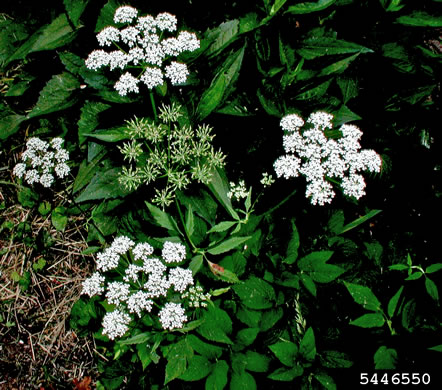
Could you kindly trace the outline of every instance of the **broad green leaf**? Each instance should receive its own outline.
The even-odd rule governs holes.
[[[244,17],[241,17],[239,21],[240,21],[239,32],[241,34],[246,33],[255,29],[259,27],[260,26],[260,22],[258,20],[258,15],[254,12],[249,12],[251,13],[247,13]]]
[[[73,186],[72,193],[74,194],[86,186],[91,180],[99,169],[99,165],[102,159],[106,154],[106,150],[103,150],[94,157],[92,161],[88,164],[86,159],[81,163],[76,177]]]
[[[304,372],[303,366],[297,365],[296,366],[290,369],[283,368],[279,368],[269,375],[268,376],[269,379],[280,381],[290,382],[297,377],[300,377]]]
[[[205,309],[203,317],[204,321],[197,329],[197,332],[202,336],[208,340],[226,344],[234,344],[227,335],[232,332],[232,322],[227,312],[217,307],[209,306],[206,311]]]
[[[65,215],[66,211],[65,207],[59,206],[54,209],[51,214],[51,218],[52,224],[58,232],[59,231],[64,231],[66,227],[68,221],[68,217]]]
[[[406,329],[411,332],[412,331],[414,327],[413,322],[415,322],[416,304],[416,302],[413,298],[405,303],[402,309],[402,326]]]
[[[396,309],[398,303],[402,292],[404,287],[405,286],[401,286],[394,296],[391,298],[388,304],[388,315],[391,319],[394,316]]]
[[[235,40],[236,40],[239,32],[239,28],[240,22],[236,19],[225,22],[221,24],[216,28],[207,32],[206,39],[213,41],[208,48],[207,51],[208,56],[213,56],[218,53],[230,44]]]
[[[13,114],[8,114],[10,115],[5,115],[0,118],[0,139],[4,140],[5,139],[14,134],[19,130],[20,126],[21,123],[27,119],[25,116],[21,115]]]
[[[258,327],[262,316],[264,312],[249,309],[244,306],[241,306],[239,310],[237,311],[236,315],[238,319],[239,320],[243,323],[252,328]]]
[[[314,37],[305,39],[297,50],[297,53],[306,59],[310,60],[321,56],[330,55],[356,53],[356,54],[374,52],[370,49],[352,42],[349,42],[326,37],[320,37],[318,38]]]
[[[439,298],[438,289],[436,285],[432,280],[427,277],[425,279],[425,286],[428,293],[431,297],[432,298],[437,302],[439,301]]]
[[[237,333],[236,340],[236,344],[240,344],[244,346],[248,346],[253,343],[257,336],[260,330],[259,328],[246,328],[241,330]]]
[[[141,344],[136,344],[136,346],[137,354],[139,358],[143,368],[143,372],[149,365],[149,364],[153,362],[151,352],[150,345],[149,347],[147,343],[139,343]]]
[[[306,14],[308,13],[320,11],[325,9],[330,6],[337,1],[335,0],[319,0],[315,2],[306,2],[295,4],[297,5],[290,6],[286,12],[296,14]]]
[[[325,389],[330,390],[336,390],[336,385],[332,377],[324,373],[316,373],[315,372],[314,377]]]
[[[78,27],[80,18],[84,11],[89,1],[90,0],[63,0],[63,2],[65,6],[66,11],[72,23],[75,27]]]
[[[335,126],[340,126],[343,124],[354,121],[362,119],[361,117],[352,111],[345,105],[341,105],[337,111],[333,111],[334,118],[333,122]]]
[[[252,276],[244,282],[240,284],[235,285],[232,287],[235,292],[239,297],[244,305],[249,308],[258,310],[270,308],[274,306],[276,298],[275,292],[273,288],[270,284],[259,278]]]
[[[88,137],[94,138],[102,141],[111,143],[118,142],[124,140],[131,139],[127,132],[126,127],[116,127],[109,129],[97,130],[93,133],[84,133],[83,136]]]
[[[367,257],[372,260],[373,260],[376,265],[380,267],[382,266],[381,259],[382,254],[383,252],[383,248],[381,244],[377,241],[374,241],[370,243],[364,243],[365,246],[367,250]]]
[[[149,202],[145,201],[145,203],[149,210],[156,224],[168,230],[173,231],[177,233],[179,232],[179,229],[173,217],[171,216],[154,205],[150,204]]]
[[[396,264],[389,266],[389,269],[392,270],[408,270],[410,267],[408,265],[402,264]]]
[[[353,98],[357,97],[359,93],[358,84],[357,80],[353,78],[343,77],[339,77],[336,81],[341,91],[342,95],[342,100],[344,104],[348,104],[346,103]]]
[[[85,62],[84,58],[82,58],[76,55],[71,52],[65,51],[61,52],[59,52],[58,55],[66,70],[75,75],[78,75],[83,67],[85,68]]]
[[[409,15],[405,15],[400,17],[396,19],[396,22],[407,26],[426,27],[438,28],[442,27],[442,18],[439,16],[434,16],[427,13],[423,11],[415,11]]]
[[[344,283],[349,292],[352,296],[356,303],[362,305],[366,309],[372,311],[380,311],[381,305],[378,299],[373,293],[370,288],[361,285],[345,282]]]
[[[244,243],[252,237],[250,236],[246,236],[244,237],[232,237],[214,246],[207,249],[207,252],[213,255],[216,255],[224,253],[229,251],[239,246]]]
[[[382,210],[372,210],[365,215],[344,226],[341,231],[336,234],[341,234],[353,229],[363,223],[372,218],[376,215],[380,213]]]
[[[215,263],[213,263],[208,260],[206,260],[209,266],[212,273],[220,279],[226,282],[231,283],[239,283],[240,281],[235,273]]]
[[[343,226],[344,226],[344,214],[342,210],[338,210],[332,215],[328,222],[328,227],[331,232],[337,234],[341,231]]]
[[[27,208],[34,207],[37,202],[39,198],[39,194],[32,189],[28,187],[19,187],[19,189],[17,193],[17,199],[18,201],[22,206]]]
[[[419,271],[415,272],[408,276],[405,280],[409,281],[416,280],[422,277],[423,275],[423,273]]]
[[[206,118],[214,109],[220,105],[222,101],[228,97],[228,88],[231,92],[231,85],[235,82],[238,77],[244,55],[245,46],[243,47],[228,57],[220,70],[213,80],[210,86],[203,94],[197,108],[198,118],[200,121]]]
[[[275,1],[273,5],[270,10],[270,16],[271,16],[275,15],[284,4],[285,4],[287,0],[275,0]]]
[[[46,85],[40,92],[39,98],[32,111],[28,114],[28,118],[31,118],[62,110],[70,107],[76,103],[76,98],[72,96],[74,91],[78,89],[80,85],[80,83],[77,78],[69,73],[66,72],[53,76]]]
[[[260,89],[257,89],[256,93],[261,104],[264,109],[269,115],[274,116],[280,118],[282,115],[281,111],[278,107],[276,102],[272,100],[272,99],[265,96]]]
[[[94,30],[96,33],[101,31],[104,27],[106,27],[110,25],[114,25],[113,19],[115,12],[116,9],[121,5],[118,0],[108,0],[106,4],[102,7]]]
[[[193,277],[200,269],[204,261],[204,259],[202,255],[197,255],[193,257],[190,263],[188,268],[192,270]]]
[[[428,348],[429,350],[433,350],[438,352],[442,352],[442,344],[438,344],[440,345],[437,345],[433,347]]]
[[[302,273],[300,276],[300,280],[301,280],[305,288],[315,297],[316,297],[317,291],[316,286],[314,282],[311,277],[307,274],[306,273]]]
[[[284,313],[283,309],[280,307],[276,308],[274,308],[263,312],[262,315],[261,319],[259,323],[259,326],[262,332],[265,332],[273,328],[278,321],[283,317]]]
[[[316,349],[315,338],[313,330],[311,327],[309,327],[303,337],[300,343],[299,348],[299,352],[305,359],[309,361],[313,361],[316,355]]]
[[[239,222],[233,221],[224,221],[222,222],[221,222],[212,227],[207,233],[220,232],[226,231],[227,230]]]
[[[292,342],[288,341],[281,341],[276,343],[269,346],[269,348],[275,355],[281,363],[289,367],[293,367],[295,363],[295,359],[298,353],[298,349],[297,345]]]
[[[40,204],[38,208],[38,212],[43,216],[45,216],[49,214],[51,210],[51,205],[49,202],[45,201],[41,203]]]
[[[207,358],[199,355],[193,355],[188,362],[188,366],[186,371],[177,378],[186,381],[197,381],[202,379],[206,377],[210,373],[212,365]]]
[[[194,227],[195,227],[193,210],[191,205],[188,205],[187,213],[186,216],[186,220],[185,225],[187,234],[190,236],[192,236],[194,231]]]
[[[99,124],[99,114],[109,109],[111,106],[107,104],[99,102],[94,102],[86,101],[81,109],[81,113],[79,121],[77,122],[78,128],[78,133],[79,141],[80,145],[84,143],[86,139],[87,134],[91,134],[95,130]]]
[[[255,380],[253,376],[249,373],[245,371],[237,372],[234,371],[231,377],[230,386],[230,390],[256,390],[257,388]]]
[[[361,327],[365,328],[382,327],[386,321],[381,313],[368,313],[354,320],[350,321],[350,325],[358,326]]]
[[[342,60],[336,62],[326,67],[321,70],[317,77],[326,76],[335,73],[341,73],[348,68],[348,67],[352,61],[356,59],[359,55],[359,53],[357,53],[353,55]]]
[[[230,270],[239,276],[243,274],[245,271],[247,261],[243,254],[235,250],[232,255],[229,255],[223,258],[219,264],[220,265]]]
[[[111,199],[119,197],[123,197],[129,193],[122,187],[118,184],[118,180],[120,169],[118,168],[111,168],[104,172],[97,172],[88,185],[83,191],[76,199],[77,203],[84,202],[89,200],[106,199]]]
[[[223,360],[218,360],[214,365],[214,367],[211,373],[207,378],[205,385],[205,390],[223,390],[227,384],[228,379],[227,376],[229,369],[228,364]]]
[[[253,372],[262,372],[260,373],[267,372],[270,361],[269,357],[266,356],[257,352],[248,350],[245,354],[246,370]]]
[[[353,363],[345,353],[337,351],[329,350],[331,351],[322,351],[320,358],[322,366],[329,368],[347,368],[352,367]]]
[[[217,204],[215,200],[204,190],[200,190],[199,195],[188,196],[180,191],[177,192],[177,196],[179,200],[181,205],[191,205],[195,213],[205,220],[211,225],[215,224],[215,220],[217,208]]]
[[[126,339],[116,341],[117,344],[122,345],[131,345],[136,344],[145,343],[152,338],[152,334],[150,333],[144,332]]]
[[[73,30],[65,14],[61,14],[49,24],[42,27],[38,30],[30,37],[26,41],[23,45],[18,48],[11,57],[10,56],[4,65],[5,66],[15,59],[24,59],[29,53],[47,50],[52,50],[70,43],[76,37],[76,31]]]
[[[385,346],[381,346],[376,352],[374,356],[375,370],[386,370],[395,369],[396,367],[398,355],[395,349],[388,348]]]
[[[292,234],[289,242],[287,247],[286,256],[283,261],[284,262],[288,264],[293,264],[296,260],[298,256],[298,251],[300,243],[300,240],[298,231],[296,226],[294,220],[291,221],[292,227]]]
[[[325,94],[328,88],[332,81],[332,79],[330,79],[322,83],[295,96],[295,99],[300,100],[308,100],[312,99],[319,98]]]
[[[182,340],[172,346],[169,350],[166,357],[168,362],[167,363],[165,373],[165,380],[164,385],[183,374],[187,368],[187,363],[188,359],[192,358],[193,354],[193,350],[188,344],[186,340]]]
[[[221,347],[211,344],[206,343],[194,335],[189,333],[186,338],[188,343],[192,348],[196,352],[205,357],[209,359],[218,359],[221,355],[223,351]]]
[[[434,263],[436,264],[432,264],[426,268],[425,272],[426,274],[430,274],[439,271],[441,268],[442,270],[442,263]]]
[[[212,172],[212,177],[210,182],[207,186],[212,192],[216,198],[224,207],[235,220],[239,220],[240,219],[236,211],[232,208],[231,201],[227,196],[229,189],[227,179],[224,172],[217,169]]]
[[[316,271],[317,264],[322,264],[326,262],[330,259],[334,252],[332,251],[314,251],[300,259],[298,262],[298,267],[302,270],[308,272]]]

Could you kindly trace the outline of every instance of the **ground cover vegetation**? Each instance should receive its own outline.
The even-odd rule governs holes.
[[[441,137],[440,131],[441,19],[440,0],[317,0],[313,1],[265,0],[252,2],[208,1],[47,1],[47,7],[33,1],[19,0],[2,4],[0,11],[0,186],[0,388],[153,389],[313,389],[358,388],[362,373],[380,373],[377,381],[429,380],[435,383],[442,349],[439,287],[442,273],[440,253]]]

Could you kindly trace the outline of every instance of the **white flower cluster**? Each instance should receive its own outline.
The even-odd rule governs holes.
[[[277,177],[289,178],[304,175],[307,181],[306,197],[310,198],[313,205],[330,203],[335,195],[331,182],[340,184],[344,194],[358,199],[365,194],[365,181],[363,176],[358,173],[362,171],[380,172],[382,161],[381,157],[373,150],[361,150],[360,139],[363,133],[356,126],[345,124],[340,127],[339,131],[332,131],[332,115],[324,112],[316,112],[311,114],[306,124],[302,118],[295,114],[288,115],[281,120],[280,125],[287,132],[283,137],[283,145],[287,154],[280,157],[275,161],[274,166]],[[339,135],[337,139],[333,139],[335,135]]]
[[[180,31],[177,37],[164,37],[166,31],[171,33],[177,31],[177,20],[175,16],[168,13],[161,13],[154,17],[150,15],[138,16],[138,10],[129,6],[122,6],[117,9],[114,15],[114,23],[132,24],[121,29],[111,26],[106,27],[96,36],[100,46],[110,46],[114,43],[117,49],[108,53],[102,49],[91,52],[85,62],[88,69],[96,70],[104,66],[109,66],[110,70],[123,69],[128,65],[132,68],[138,68],[136,77],[128,71],[123,74],[113,87],[123,96],[130,92],[139,93],[139,82],[143,83],[150,89],[163,84],[165,76],[174,85],[185,83],[189,74],[189,71],[186,64],[174,61],[167,61],[172,57],[176,57],[186,51],[191,52],[197,50],[200,46],[200,42],[195,34],[187,31]],[[122,49],[122,44],[126,45],[126,50]]]
[[[233,182],[230,182],[230,189],[228,193],[227,192],[227,197],[230,199],[234,199],[239,200],[245,198],[247,198],[249,192],[246,187],[245,182],[244,180],[240,180],[237,185]]]
[[[165,302],[164,306],[159,313],[159,320],[163,328],[170,330],[182,327],[187,320],[184,307],[179,303],[168,302],[168,297],[175,297],[188,298],[188,307],[195,307],[206,306],[205,302],[199,306],[199,301],[206,301],[210,298],[209,294],[204,295],[201,287],[193,288],[194,280],[191,270],[178,267],[172,267],[167,264],[181,262],[186,256],[185,246],[179,243],[165,242],[162,249],[162,258],[153,257],[154,249],[148,242],[136,243],[128,237],[121,236],[114,239],[110,247],[97,255],[97,271],[89,278],[84,281],[82,293],[91,296],[103,294],[108,304],[115,305],[116,309],[106,314],[103,320],[103,333],[111,339],[124,335],[128,329],[129,324],[133,319],[131,315],[141,316],[147,312],[151,312],[153,307]],[[122,279],[106,282],[105,272],[117,269],[119,273],[123,272]]]
[[[54,175],[60,178],[67,176],[71,169],[66,162],[69,158],[69,153],[61,147],[64,140],[58,137],[52,139],[48,142],[42,140],[36,137],[28,139],[26,144],[27,148],[23,153],[21,157],[22,162],[16,164],[13,170],[13,174],[19,178],[23,178],[29,184],[39,183],[43,186],[47,188],[51,187],[55,180]]]

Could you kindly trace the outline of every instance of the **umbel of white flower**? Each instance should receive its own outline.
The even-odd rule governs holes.
[[[121,29],[113,26],[106,27],[96,36],[100,46],[105,47],[114,46],[116,50],[108,52],[102,49],[92,51],[86,60],[86,67],[95,70],[109,65],[110,70],[129,68],[133,71],[123,73],[114,86],[120,95],[124,96],[130,92],[139,93],[139,84],[144,84],[150,89],[163,84],[164,78],[169,79],[172,85],[182,84],[186,82],[189,72],[186,64],[172,60],[182,53],[196,51],[200,46],[200,42],[195,34],[187,31],[180,31],[176,37],[166,35],[177,31],[177,20],[175,16],[168,13],[161,13],[154,17],[150,15],[138,16],[138,10],[130,6],[122,6],[117,9],[114,15],[114,23],[122,25]]]
[[[345,195],[358,199],[365,194],[366,183],[360,171],[381,172],[382,158],[373,150],[361,149],[360,140],[362,132],[359,128],[353,125],[345,124],[340,127],[338,131],[333,131],[332,115],[325,112],[315,112],[310,115],[306,122],[299,116],[293,113],[282,118],[280,124],[285,133],[283,137],[283,144],[286,154],[275,160],[274,167],[277,177],[289,178],[303,175],[307,180],[306,195],[313,205],[330,203],[336,194],[332,183],[339,185]]]
[[[130,322],[142,317],[145,313],[152,313],[154,307],[160,307],[158,314],[158,320],[163,329],[172,330],[183,327],[188,318],[185,313],[185,307],[192,308],[205,307],[211,294],[204,294],[200,285],[195,291],[193,275],[191,270],[176,266],[186,258],[186,249],[184,245],[167,241],[163,245],[161,257],[156,257],[152,246],[147,242],[136,243],[128,237],[121,236],[114,239],[110,247],[97,255],[97,271],[84,281],[82,293],[90,296],[103,295],[109,305],[115,305],[115,309],[105,315],[102,322],[103,334],[107,335],[112,340],[123,335],[128,331]],[[121,276],[115,277],[116,268]]]
[[[61,146],[64,141],[61,137],[54,138],[47,142],[36,137],[28,139],[26,144],[27,148],[21,155],[21,162],[16,165],[13,170],[13,174],[19,178],[24,178],[25,182],[31,185],[35,183],[39,183],[46,188],[51,187],[55,180],[55,176],[63,179],[70,172],[70,168],[67,164],[69,157],[69,153]]]

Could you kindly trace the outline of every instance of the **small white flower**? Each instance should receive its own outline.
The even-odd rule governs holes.
[[[127,305],[130,313],[136,313],[140,318],[142,315],[142,311],[144,310],[148,312],[152,310],[153,301],[149,298],[149,294],[143,291],[139,291],[130,296],[127,301]]]
[[[299,175],[299,171],[301,163],[300,159],[294,156],[290,155],[280,156],[275,162],[274,165],[275,172],[278,178],[282,176],[285,178],[296,177]]]
[[[135,242],[128,237],[126,236],[120,236],[115,238],[111,245],[111,249],[116,253],[122,255],[120,254],[124,254],[135,245]]]
[[[247,198],[249,192],[246,187],[245,182],[244,180],[240,180],[237,186],[234,182],[230,182],[230,190],[227,194],[228,198],[233,199],[231,198],[238,200],[242,199]]]
[[[162,251],[162,256],[164,260],[168,263],[180,262],[181,261],[185,259],[186,255],[186,250],[185,246],[179,243],[175,243],[167,241],[164,244]]]
[[[121,30],[120,34],[121,36],[121,40],[131,48],[134,47],[137,42],[140,31],[137,28],[130,26],[126,28],[122,30]]]
[[[135,283],[138,279],[138,273],[142,271],[144,269],[141,267],[133,264],[129,264],[129,265],[125,271],[125,275],[122,279],[126,282],[134,281]]]
[[[109,62],[108,60],[109,66],[111,71],[117,68],[124,69],[129,62],[130,60],[130,56],[122,51],[116,50],[109,53],[108,56]],[[128,72],[125,74],[129,74]]]
[[[100,274],[99,272],[94,272],[91,277],[85,280],[82,285],[83,289],[81,294],[86,294],[90,296],[91,297],[95,295],[99,295],[103,293],[104,289],[103,285],[105,281],[105,277]]]
[[[53,184],[54,180],[53,174],[45,173],[41,175],[40,178],[39,182],[45,187],[48,188]]]
[[[99,43],[100,46],[109,46],[114,42],[118,42],[120,38],[120,32],[117,28],[110,26],[109,26],[105,28],[98,34],[97,35],[97,39]]]
[[[194,283],[192,272],[190,269],[185,269],[177,267],[170,269],[169,274],[169,282],[173,285],[175,290],[181,293],[183,293],[189,285],[193,285]]]
[[[170,330],[182,328],[185,322],[187,322],[187,316],[185,315],[185,311],[181,304],[173,303],[170,302],[165,304],[165,305],[159,313],[159,319],[164,330],[165,328]]]
[[[145,71],[141,77],[141,81],[146,84],[146,85],[149,89],[153,89],[155,87],[163,84],[163,74],[161,70],[162,69],[156,68],[147,67]]]
[[[182,52],[183,51],[194,51],[200,48],[200,42],[195,33],[191,33],[187,31],[181,31],[178,36],[177,39],[181,47]]]
[[[166,66],[165,69],[166,71],[165,76],[170,79],[172,84],[174,85],[181,84],[185,83],[189,74],[189,72],[186,64],[180,63],[173,61],[172,61],[170,65]]]
[[[133,248],[132,252],[134,256],[134,259],[137,260],[141,259],[143,260],[147,260],[148,256],[152,255],[154,251],[153,247],[148,243],[139,243]]]
[[[177,20],[175,16],[169,13],[165,12],[157,15],[155,19],[155,24],[158,29],[162,31],[166,30],[172,32],[176,30],[177,26]]]
[[[286,116],[281,119],[280,124],[281,128],[288,131],[296,131],[300,129],[304,124],[304,120],[299,116],[296,114],[291,114]]]
[[[316,205],[316,204],[323,205],[327,203],[331,203],[331,202],[335,195],[332,185],[324,180],[315,180],[307,184],[306,191],[306,197],[311,199],[311,204]]]
[[[17,163],[13,170],[13,174],[19,178],[22,178],[24,175],[26,171],[26,164],[22,163]]]
[[[70,171],[70,167],[65,163],[60,163],[62,164],[57,164],[54,169],[57,176],[61,178],[62,178],[68,175]]]
[[[105,296],[109,304],[113,304],[118,305],[123,302],[124,302],[128,299],[129,295],[129,290],[130,286],[129,284],[116,281],[117,282],[112,282],[108,284],[107,288],[107,292]]]
[[[29,184],[31,185],[35,183],[35,182],[39,182],[40,178],[40,176],[37,170],[36,169],[32,169],[28,171],[27,171],[25,175],[25,181]]]
[[[97,269],[101,270],[104,272],[116,268],[118,265],[120,258],[119,254],[118,254],[111,248],[106,248],[103,252],[98,254],[97,257]]]
[[[130,6],[122,6],[117,9],[116,10],[114,16],[114,22],[117,23],[131,23],[133,19],[137,17],[138,13],[137,9]]]
[[[107,66],[110,62],[111,58],[109,54],[103,50],[93,50],[89,55],[85,62],[86,67],[89,69],[96,70],[103,66]]]
[[[364,191],[366,184],[363,176],[356,174],[352,174],[348,177],[344,177],[341,184],[344,193],[348,196],[354,197],[358,199],[364,195],[365,195],[365,191]]]
[[[162,274],[166,271],[167,268],[159,259],[155,258],[148,258],[144,260],[143,266],[143,270],[145,273],[149,273]]]
[[[148,292],[149,298],[156,298],[162,296],[166,296],[171,284],[167,278],[167,277],[159,273],[151,273],[149,276],[148,281],[144,284],[143,288]]]
[[[156,31],[156,25],[155,18],[154,18],[150,15],[145,15],[147,16],[140,17],[138,18],[136,28],[145,33],[155,33]]]
[[[130,323],[131,319],[129,315],[118,309],[117,309],[112,312],[106,313],[104,317],[102,322],[103,330],[103,334],[108,336],[112,341],[117,337],[121,337],[127,332],[128,328],[128,324]]]
[[[127,72],[121,76],[119,80],[115,84],[115,88],[121,96],[126,96],[128,92],[133,92],[138,93],[139,91],[138,82],[139,80],[134,77],[128,72]]]

